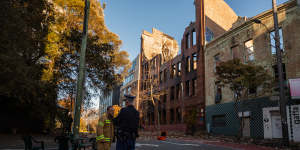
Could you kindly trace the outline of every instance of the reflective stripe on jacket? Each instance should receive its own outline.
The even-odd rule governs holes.
[[[114,134],[114,129],[112,120],[109,119],[105,113],[102,117],[100,117],[97,128],[97,135],[96,140],[102,142],[111,142],[113,138]]]

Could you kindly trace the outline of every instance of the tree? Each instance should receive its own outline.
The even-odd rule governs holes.
[[[51,62],[48,67],[44,72],[43,76],[45,80],[55,79],[58,85],[60,95],[62,98],[67,97],[74,97],[75,90],[78,70],[79,58],[81,39],[81,35],[84,5],[84,0],[71,0],[67,1],[63,0],[54,0],[53,2],[56,9],[55,19],[56,21],[51,27],[51,31],[48,36],[49,41],[47,47],[47,58],[51,60]],[[84,106],[90,106],[90,98],[99,93],[98,90],[104,91],[101,93],[106,93],[111,90],[114,84],[121,82],[129,66],[129,61],[127,51],[120,51],[119,49],[121,42],[116,34],[109,31],[105,25],[103,11],[100,4],[97,0],[91,0],[90,16],[87,46],[86,63],[86,78],[85,89]]]
[[[1,105],[4,109],[0,109],[3,116],[1,122],[5,122],[3,130],[6,128],[32,128],[34,124],[37,130],[41,130],[54,127],[54,118],[57,113],[57,99],[62,99],[68,97],[73,100],[73,95],[75,91],[76,80],[79,61],[79,53],[81,37],[84,1],[82,0],[55,0],[51,1],[45,0],[12,0],[8,1],[1,1],[0,19],[1,23],[0,40],[0,83],[1,81],[0,89]],[[86,74],[87,80],[85,88],[85,106],[89,106],[89,99],[96,93],[95,90],[107,90],[111,88],[113,84],[121,80],[128,67],[128,54],[124,51],[119,50],[121,42],[116,34],[109,31],[105,25],[104,20],[103,10],[97,0],[91,0],[90,26],[87,50],[87,69]],[[15,111],[20,109],[20,113]]]
[[[192,135],[193,136],[196,130],[197,122],[198,121],[197,114],[198,114],[196,108],[193,108],[189,113],[185,115],[185,122],[187,125],[187,133]]]
[[[237,104],[241,102],[242,107],[243,105],[243,101],[248,99],[249,97],[249,90],[254,88],[256,92],[258,87],[262,87],[263,90],[269,89],[270,84],[270,80],[271,78],[267,71],[261,66],[259,66],[252,64],[248,64],[240,63],[242,62],[238,59],[234,59],[225,62],[221,62],[216,68],[217,81],[216,82],[220,87],[228,86],[234,94],[235,96],[235,108],[237,116],[238,114],[238,108]],[[240,122],[240,126],[239,135],[243,136],[241,131],[243,127],[243,117],[242,117]]]
[[[162,98],[162,96],[166,94],[166,90],[161,88],[160,85],[160,78],[158,74],[159,70],[158,71],[158,67],[152,67],[158,65],[153,63],[157,63],[160,61],[156,61],[148,60],[145,56],[144,60],[146,65],[145,67],[144,74],[145,77],[143,81],[144,82],[146,86],[141,94],[141,103],[142,109],[144,112],[144,122],[149,119],[147,113],[153,113],[154,117],[156,112],[156,115],[156,125],[155,123],[156,128],[160,131],[161,118],[160,115],[160,101]],[[168,62],[166,63],[170,63],[167,65],[171,65],[170,60],[174,57],[169,48],[165,45],[165,41],[162,41],[163,44],[162,49],[162,53],[160,58],[163,63]]]
[[[31,128],[41,131],[44,128],[50,128],[54,126],[54,118],[56,109],[56,96],[57,96],[55,83],[51,80],[45,81],[41,80],[42,71],[46,66],[44,63],[46,37],[48,33],[49,26],[53,20],[51,14],[53,13],[51,5],[47,0],[24,1],[22,0],[11,0],[9,1],[1,1],[0,20],[1,24],[0,39],[0,82],[1,110],[3,110],[3,114],[0,118],[5,120],[3,124],[3,129],[16,128],[23,130]]]

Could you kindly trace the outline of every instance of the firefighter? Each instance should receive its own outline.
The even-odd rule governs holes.
[[[135,148],[135,143],[136,139],[138,136],[139,116],[139,112],[134,108],[133,103],[133,102],[135,98],[134,96],[127,95],[123,95],[125,96],[126,107],[121,109],[120,113],[119,114],[114,120],[117,127],[118,127],[117,136],[116,150],[134,150]]]
[[[107,108],[107,112],[102,116],[100,118],[98,123],[97,132],[97,139],[96,137],[97,143],[97,150],[109,150],[111,149],[111,145],[114,135],[114,129],[112,120],[113,120],[114,111],[112,106],[108,106]]]

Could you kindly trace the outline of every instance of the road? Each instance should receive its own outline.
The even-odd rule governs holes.
[[[203,144],[199,142],[188,141],[182,140],[169,139],[165,141],[151,140],[138,140],[136,143],[136,150],[232,150],[234,149],[222,147],[218,146]],[[115,145],[114,143],[111,150],[115,150]]]
[[[165,141],[151,140],[137,140],[136,145],[136,150],[234,150],[234,149],[217,146],[211,145],[203,144],[199,142],[193,141],[179,140],[173,139],[169,139]],[[18,144],[16,145],[5,147],[0,147],[0,150],[22,150],[24,149],[24,145],[22,144]],[[45,149],[48,150],[58,150],[57,144],[53,143],[45,145]],[[115,143],[114,143],[111,150],[115,150]]]

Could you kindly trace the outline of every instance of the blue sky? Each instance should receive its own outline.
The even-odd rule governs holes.
[[[168,34],[175,38],[180,45],[181,40],[185,27],[189,25],[190,22],[195,20],[195,9],[193,4],[194,0],[100,0],[106,3],[105,16],[105,21],[107,26],[109,30],[119,35],[123,43],[120,50],[125,50],[130,54],[129,58],[132,60],[137,56],[140,51],[140,37],[143,30],[151,31],[152,27],[155,27],[163,32]],[[225,0],[234,11],[240,16],[244,16],[251,17],[256,15],[266,10],[271,9],[272,5],[272,0]],[[277,0],[278,5],[289,0]]]

